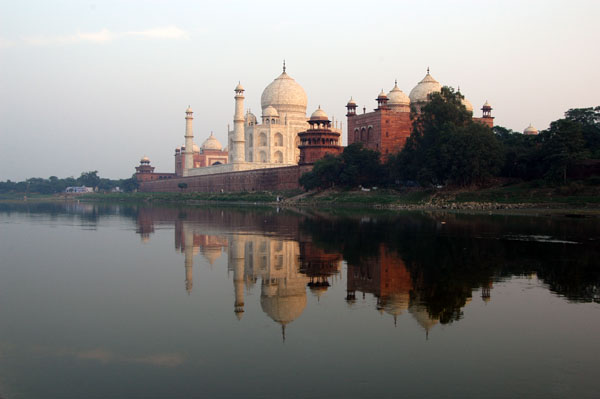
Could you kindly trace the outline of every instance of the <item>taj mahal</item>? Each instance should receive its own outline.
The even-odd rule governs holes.
[[[294,189],[299,188],[298,179],[302,173],[311,170],[314,162],[328,154],[336,155],[342,152],[341,141],[343,126],[332,122],[320,107],[307,117],[307,93],[287,72],[284,60],[282,73],[264,88],[261,97],[261,113],[260,119],[244,107],[245,90],[240,81],[234,88],[234,103],[233,129],[228,129],[227,142],[225,147],[211,134],[199,147],[194,141],[192,108],[188,107],[185,112],[185,144],[175,149],[175,173],[156,173],[145,155],[136,169],[141,191],[178,191],[178,187],[188,187],[193,191],[213,192]],[[364,106],[361,113],[357,112],[357,103],[352,97],[346,105],[347,111],[347,144],[361,142],[365,147],[378,151],[383,159],[388,155],[399,151],[403,148],[412,131],[411,107],[418,113],[432,93],[441,91],[442,85],[432,76],[428,67],[425,77],[406,95],[396,84],[387,94],[382,89],[375,99],[377,106],[369,113]],[[474,121],[493,127],[492,106],[486,101],[481,108],[482,117],[473,117]],[[463,98],[463,104],[468,112],[474,115],[474,107],[468,99]],[[524,134],[538,134],[537,130],[531,125],[525,129]]]
[[[309,126],[307,115],[307,95],[303,88],[288,74],[284,63],[282,73],[265,88],[261,96],[262,115],[259,120],[252,112],[244,110],[245,90],[240,82],[235,88],[235,107],[233,121],[233,129],[228,131],[228,142],[225,148],[211,135],[199,149],[194,143],[193,126],[193,111],[189,107],[186,112],[185,146],[175,150],[177,156],[182,159],[181,176],[191,176],[298,165],[300,157],[300,139],[298,134],[307,130]],[[227,159],[224,163],[216,161],[209,165],[195,166],[194,158],[206,152],[207,147],[211,150],[219,150],[227,153]],[[341,129],[330,128],[335,131],[341,135]],[[318,115],[322,114],[323,110],[316,110]]]

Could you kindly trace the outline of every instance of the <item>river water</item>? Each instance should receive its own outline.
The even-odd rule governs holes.
[[[600,219],[554,215],[528,216],[501,216],[442,213],[401,213],[220,207],[168,208],[67,203],[58,204],[0,205],[0,398],[163,398],[218,397],[264,398],[533,397],[546,398],[597,397],[600,387],[598,364],[600,352]]]

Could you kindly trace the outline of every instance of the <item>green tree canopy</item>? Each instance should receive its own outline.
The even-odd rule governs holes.
[[[337,186],[349,188],[361,185],[366,187],[377,186],[382,182],[385,174],[383,167],[380,161],[380,153],[376,151],[366,148],[360,143],[355,143],[346,147],[341,155],[335,156],[328,155],[321,159],[315,162],[313,170],[302,175],[299,182],[305,189],[326,188]]]
[[[569,167],[573,165],[576,161],[586,158],[589,154],[586,148],[583,133],[583,127],[581,123],[568,119],[561,119],[551,123],[550,127],[546,133],[549,138],[545,141],[543,150],[545,155],[545,159],[549,166],[547,176],[551,179],[557,181],[567,182],[567,172]]]
[[[499,171],[502,163],[502,150],[497,139],[490,128],[478,122],[473,121],[471,113],[467,111],[462,102],[463,96],[450,87],[443,87],[440,93],[431,93],[429,102],[421,109],[421,114],[414,114],[413,132],[402,152],[396,157],[390,160],[390,175],[397,180],[416,180],[425,185],[449,183],[463,185],[482,184]]]
[[[92,187],[98,187],[100,183],[101,179],[98,175],[98,171],[91,171],[87,172],[82,172],[80,177],[78,179],[78,183],[83,186]]]

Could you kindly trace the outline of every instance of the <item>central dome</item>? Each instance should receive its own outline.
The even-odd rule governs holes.
[[[291,114],[290,116],[294,116],[306,118],[307,96],[303,88],[292,78],[284,70],[282,74],[266,87],[263,92],[261,98],[261,107],[263,110],[269,106],[273,106],[278,112],[280,116],[283,114]]]

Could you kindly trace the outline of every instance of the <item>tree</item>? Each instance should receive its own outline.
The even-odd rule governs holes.
[[[348,187],[354,187],[360,185],[367,187],[380,185],[383,175],[383,169],[380,160],[380,153],[376,151],[363,147],[362,143],[355,143],[346,147],[341,155],[342,165],[339,175],[339,184]]]
[[[493,131],[502,149],[504,161],[500,171],[500,176],[512,178],[530,179],[543,177],[545,172],[543,159],[540,149],[540,144],[542,141],[542,135],[525,135],[500,126],[494,126]]]
[[[473,121],[471,113],[467,111],[462,102],[463,96],[449,87],[443,87],[440,93],[431,93],[429,102],[421,109],[421,114],[414,113],[413,131],[404,148],[398,156],[390,160],[396,170],[391,170],[390,174],[397,180],[417,180],[424,185],[432,185],[452,183],[461,185],[482,184],[499,171],[502,159],[502,150],[491,129],[484,125]]]
[[[483,184],[498,173],[502,164],[502,149],[500,144],[488,127],[482,124],[476,123],[471,123],[458,129],[451,135],[448,144],[448,151],[452,156],[448,159],[447,166],[447,178],[454,183],[465,186],[472,184]]]
[[[342,154],[338,156],[327,155],[323,158],[315,162],[313,170],[302,175],[299,182],[305,189],[326,188],[337,186],[349,188],[360,185],[367,186],[374,186],[383,181],[384,173],[384,169],[380,161],[380,156],[379,152],[364,148],[361,143],[354,143],[345,148]]]
[[[549,138],[544,144],[545,159],[549,166],[547,176],[551,179],[556,181],[561,180],[566,185],[568,168],[577,161],[585,158],[589,153],[586,149],[582,131],[583,129],[581,123],[567,119],[561,119],[551,123],[548,133]]]
[[[125,191],[128,192],[132,192],[138,189],[139,187],[139,183],[136,178],[134,174],[131,178],[122,180],[120,183],[120,187]]]
[[[91,171],[87,172],[82,172],[80,177],[78,179],[78,183],[83,186],[92,187],[97,187],[100,183],[100,178],[98,175],[98,171]]]
[[[565,114],[565,119],[571,121],[578,123],[581,127],[582,134],[585,148],[587,149],[589,158],[600,159],[600,105],[594,108],[588,107],[590,108],[569,109]]]
[[[340,182],[339,176],[342,166],[342,161],[341,157],[328,154],[325,157],[315,162],[312,171],[304,173],[300,178],[299,183],[307,190],[319,188],[326,188],[333,187]]]

